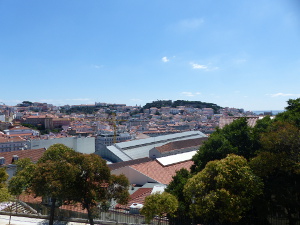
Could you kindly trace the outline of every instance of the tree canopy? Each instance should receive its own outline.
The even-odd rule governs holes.
[[[36,164],[32,164],[25,161],[18,162],[19,167],[15,176],[10,183],[10,189],[12,193],[19,194],[24,190],[42,197],[51,198],[52,208],[49,224],[53,224],[55,204],[57,200],[63,204],[80,203],[83,209],[87,209],[89,218],[90,224],[94,224],[92,210],[99,204],[106,204],[112,200],[125,204],[128,200],[128,191],[129,183],[127,179],[124,175],[117,176],[111,175],[105,160],[94,154],[84,154],[76,152],[72,149],[60,144],[53,144],[48,149]]]
[[[285,109],[286,109],[286,111],[278,114],[275,119],[277,121],[283,121],[294,124],[295,125],[299,128],[300,128],[300,98],[296,98],[298,99],[290,99],[287,101],[288,105]]]
[[[244,157],[231,154],[224,159],[208,162],[203,170],[189,179],[184,189],[184,193],[187,198],[191,200],[191,205],[190,209],[192,213],[203,218],[208,221],[216,220],[220,222],[236,222],[240,220],[245,212],[249,209],[252,201],[256,196],[262,193],[263,184],[259,177],[254,174]]]
[[[192,173],[196,173],[202,170],[208,162],[213,160],[225,158],[228,154],[232,153],[243,156],[247,159],[254,155],[255,151],[259,148],[258,140],[256,139],[252,128],[248,126],[247,118],[243,117],[233,121],[231,124],[227,125],[222,129],[217,129],[209,138],[200,148],[197,153],[192,159],[195,162],[191,169]]]
[[[182,106],[198,108],[210,108],[214,109],[215,113],[218,113],[216,112],[222,108],[216,104],[212,103],[208,103],[199,101],[193,101],[181,100],[177,100],[173,102],[172,100],[158,100],[156,101],[151,102],[153,103],[148,103],[144,106],[142,107],[145,109],[149,109],[152,107],[160,108],[163,107],[171,107],[175,108],[178,106]]]
[[[73,201],[81,203],[83,209],[87,209],[89,217],[90,224],[93,224],[92,217],[92,209],[100,203],[100,205],[105,205],[112,200],[114,200],[124,205],[128,201],[129,195],[128,191],[129,185],[128,179],[124,175],[116,176],[110,174],[110,170],[106,164],[105,160],[96,155],[91,155],[81,154],[78,162],[77,166],[81,174],[77,174],[74,186],[70,191],[72,194],[72,199]]]
[[[0,168],[0,202],[8,201],[10,198],[11,197],[6,185],[6,182],[8,178],[8,174],[6,172],[5,168]]]
[[[32,163],[30,159],[28,158],[24,158],[18,160],[14,162],[17,167],[15,174],[10,180],[8,186],[10,193],[17,196],[21,194],[24,191],[29,191],[29,188],[31,184],[31,181],[34,175],[35,167],[36,165]]]
[[[263,134],[261,138],[262,149],[259,151],[258,155],[251,160],[250,164],[256,174],[260,176],[264,180],[265,186],[264,192],[265,202],[267,206],[267,210],[271,213],[275,210],[286,216],[289,220],[289,224],[292,225],[299,219],[300,207],[300,133],[300,129],[294,125],[284,122],[275,122],[270,127],[268,132]]]
[[[173,195],[177,198],[179,202],[178,211],[179,214],[183,214],[187,211],[189,207],[190,201],[186,201],[186,198],[185,198],[183,193],[184,187],[187,182],[187,181],[191,176],[191,174],[187,169],[183,168],[178,171],[176,171],[176,175],[172,177],[174,178],[173,179],[169,184],[165,190],[167,192]]]
[[[277,115],[275,119],[267,116],[262,119],[258,120],[254,127],[249,127],[246,118],[240,118],[227,125],[222,129],[217,129],[199,149],[197,153],[193,158],[194,164],[191,169],[192,178],[189,179],[185,185],[186,177],[179,173],[175,175],[167,191],[174,194],[179,200],[179,205],[187,205],[193,196],[198,197],[198,202],[194,203],[192,209],[199,215],[207,219],[212,218],[214,214],[222,217],[216,217],[219,221],[224,220],[235,221],[241,217],[247,208],[252,207],[251,211],[248,211],[247,216],[253,216],[258,220],[265,221],[274,215],[284,215],[288,220],[290,225],[295,225],[300,218],[300,116],[300,98],[294,100],[290,99],[287,103],[286,111]],[[224,160],[228,154],[234,154],[242,158],[243,163],[249,162],[250,167],[245,165],[249,173],[254,174],[263,182],[263,193],[260,198],[256,198],[252,201],[244,201],[243,206],[239,206],[236,201],[228,198],[235,192],[229,189],[229,191],[222,186],[215,186],[221,182],[223,184],[230,182],[234,170],[241,171],[237,168],[231,170],[225,177],[222,173],[227,170],[224,166]],[[253,190],[245,189],[245,191],[240,191],[232,199],[243,198],[244,194],[252,197],[261,191],[257,190],[253,195]],[[182,197],[178,192],[183,187],[189,198],[182,200]],[[228,209],[228,212],[220,210],[225,204]],[[236,184],[239,180],[231,186],[236,189]],[[219,170],[223,165],[224,169],[223,172]],[[181,207],[178,209],[183,209],[188,213],[187,209]],[[218,208],[216,205],[223,206]],[[242,207],[237,209],[233,207]],[[246,180],[244,184],[248,184]]]
[[[146,222],[148,223],[156,216],[160,217],[158,218],[160,219],[168,214],[171,215],[175,212],[176,212],[178,205],[178,200],[174,196],[169,193],[165,192],[161,193],[158,192],[146,197],[144,205],[141,211],[141,214],[145,216]]]

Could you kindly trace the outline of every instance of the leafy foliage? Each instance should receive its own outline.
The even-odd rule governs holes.
[[[261,140],[262,148],[258,155],[251,160],[250,164],[254,171],[263,179],[265,184],[264,195],[264,199],[269,211],[273,211],[274,209],[282,214],[287,216],[291,225],[299,218],[300,206],[300,137],[300,131],[298,127],[285,122],[277,122],[270,126],[269,131],[263,134]]]
[[[9,201],[12,197],[9,192],[7,188],[5,187],[1,188],[0,189],[0,202],[2,202]]]
[[[196,155],[191,159],[195,162],[191,169],[192,173],[196,173],[202,170],[208,162],[213,160],[225,158],[227,154],[233,153],[244,157],[247,159],[254,155],[255,152],[258,148],[258,141],[253,134],[253,129],[247,125],[247,118],[243,117],[232,122],[231,124],[227,125],[222,129],[217,129],[210,137],[200,148]]]
[[[34,104],[30,101],[24,101],[21,103],[17,105],[20,107],[27,107],[32,105]]]
[[[263,184],[259,177],[255,175],[248,165],[247,160],[243,157],[231,154],[226,157],[226,158],[209,162],[203,170],[189,179],[184,189],[185,196],[189,199],[194,199],[194,202],[191,206],[191,210],[193,214],[203,217],[206,221],[216,220],[220,222],[227,221],[232,222],[236,222],[240,220],[245,212],[249,209],[252,201],[256,196],[262,193]]]
[[[103,205],[108,203],[113,199],[123,204],[127,203],[129,195],[128,192],[129,183],[127,179],[124,175],[116,176],[110,174],[110,170],[103,159],[96,155],[83,154],[76,152],[72,149],[60,144],[53,144],[48,149],[40,159],[36,165],[23,161],[18,162],[19,165],[16,176],[10,181],[10,189],[13,194],[20,194],[23,190],[34,193],[37,196],[48,197],[52,197],[52,207],[56,206],[54,201],[58,200],[65,204],[75,203],[78,202],[82,205],[83,209],[87,209],[90,222],[93,225],[93,218],[92,211],[99,203]],[[54,208],[51,214],[51,216],[54,212]],[[50,223],[52,221],[50,216]]]
[[[144,107],[143,105],[143,109],[149,109],[152,107],[160,108],[163,107],[171,107],[175,108],[178,106],[184,106],[198,108],[210,108],[214,109],[215,113],[220,109],[221,109],[221,107],[213,103],[209,103],[198,101],[177,100],[173,102],[171,101],[173,100],[156,100],[158,101],[154,101],[151,103],[147,103]]]
[[[6,186],[6,182],[8,178],[8,174],[6,172],[5,168],[0,168],[0,202],[8,201],[11,197],[11,195],[10,195]]]
[[[7,175],[6,171],[4,167],[2,168],[0,168],[0,188],[1,188],[5,187],[5,183],[8,178],[8,173]]]
[[[64,109],[62,106],[61,111],[62,112],[68,114],[75,113],[92,114],[98,111],[101,108],[98,106],[73,106],[72,108],[68,109]]]
[[[76,175],[78,172],[75,167],[76,155],[74,150],[65,146],[61,144],[55,144],[49,147],[49,148],[39,160],[37,164],[34,172],[34,176],[31,181],[31,185],[30,189],[38,196],[46,196],[58,199],[64,199],[69,200],[70,196],[70,184],[75,181]]]
[[[187,169],[183,168],[177,171],[175,176],[173,176],[173,179],[165,190],[167,192],[175,196],[180,200],[184,200],[183,189],[186,182],[191,176],[190,172]]]
[[[159,100],[155,101],[151,102],[153,103],[148,103],[144,106],[142,107],[145,109],[150,109],[152,107],[160,108],[163,107],[171,107],[172,105],[172,100]]]
[[[176,175],[172,177],[174,178],[173,179],[170,183],[165,190],[167,192],[175,196],[179,202],[178,212],[179,214],[183,213],[183,214],[187,211],[189,207],[190,201],[186,201],[186,198],[185,198],[183,193],[184,187],[187,182],[187,181],[191,176],[190,172],[187,169],[183,168],[178,171],[176,171]]]
[[[17,168],[15,175],[10,179],[8,187],[11,194],[16,195],[16,196],[20,195],[23,191],[28,190],[31,184],[31,181],[33,178],[36,165],[33,164],[29,158],[25,158],[15,161]]]
[[[123,176],[125,175],[115,176],[110,174],[110,170],[106,164],[106,161],[96,155],[91,155],[81,154],[78,159],[79,159],[77,166],[80,172],[77,176],[74,184],[74,188],[69,191],[72,192],[73,201],[81,203],[83,209],[87,209],[90,217],[91,217],[90,210],[95,207],[100,203],[101,205],[105,205],[113,199],[120,203],[125,204],[128,200],[129,196],[128,192],[129,184],[128,180]]]
[[[244,157],[250,161],[250,165],[254,173],[261,178],[264,184],[263,193],[259,198],[255,198],[251,204],[251,213],[247,213],[247,216],[254,216],[261,221],[267,221],[267,218],[275,214],[284,215],[288,218],[290,225],[294,225],[300,217],[300,139],[300,98],[293,100],[289,100],[285,112],[278,114],[275,119],[271,119],[269,116],[257,121],[256,125],[252,128],[248,126],[245,118],[239,119],[212,134],[193,158],[194,164],[191,169],[193,174],[198,173],[197,176],[207,170],[205,166],[210,165],[209,161],[224,159],[228,153],[233,153]],[[231,203],[227,197],[226,191],[222,190],[211,194],[202,199],[201,205],[207,209],[212,210],[216,202],[223,200],[228,203]],[[187,205],[190,198],[182,201],[180,195],[176,194],[178,191],[176,184],[181,188],[185,181],[180,177],[175,176],[168,191],[175,194],[179,201],[179,205]],[[222,219],[231,218],[239,218],[225,212]],[[211,173],[205,175],[218,177],[211,167]],[[194,182],[194,189],[199,188],[202,184]],[[191,181],[193,176],[185,186],[191,185]],[[238,210],[231,208],[232,212],[238,213]],[[217,179],[211,181],[217,183]],[[183,208],[186,213],[189,210]],[[203,191],[208,191],[204,187]],[[228,205],[228,209],[232,206]],[[194,190],[191,187],[190,191]],[[205,215],[201,214],[202,218]],[[229,179],[228,176],[225,180]]]
[[[145,216],[146,222],[148,223],[156,216],[160,217],[161,218],[167,214],[172,214],[177,210],[178,204],[176,197],[166,192],[162,192],[164,193],[155,193],[151,195],[146,197],[144,205],[141,211],[141,214]]]
[[[290,99],[287,101],[288,105],[285,109],[286,109],[286,111],[278,114],[276,117],[276,121],[282,121],[294,124],[295,125],[299,128],[300,128],[300,98],[296,98],[298,99]]]

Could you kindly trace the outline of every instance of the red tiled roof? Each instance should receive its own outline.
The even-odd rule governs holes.
[[[18,159],[26,158],[30,158],[32,162],[37,162],[39,158],[41,158],[43,154],[46,150],[45,148],[40,148],[42,149],[33,149],[23,150],[7,152],[0,152],[0,157],[4,157],[5,158],[5,162],[4,166],[5,166],[12,163],[13,154],[14,155],[16,155],[20,158]]]
[[[162,153],[165,152],[173,151],[173,150],[186,148],[191,147],[198,146],[202,145],[203,141],[207,140],[208,139],[207,137],[203,137],[203,138],[190,139],[186,140],[182,140],[168,143],[159,147],[156,147],[157,150]]]
[[[48,115],[36,115],[38,116],[32,115],[28,116],[27,119],[33,119],[38,118],[43,119],[48,118],[52,118],[55,116],[51,115],[47,114]]]
[[[0,143],[11,142],[25,141],[25,139],[24,139],[19,136],[13,136],[3,135],[1,136],[0,137]]]
[[[41,204],[42,200],[42,197],[35,197],[31,194],[25,194],[25,193],[21,195],[19,199],[24,202],[28,203]],[[77,204],[63,205],[58,208],[63,209],[73,211],[84,213],[87,213],[87,210],[83,210],[81,205],[78,202]]]
[[[148,162],[153,160],[152,159],[148,157],[144,157],[146,158],[142,158],[126,161],[110,164],[108,164],[108,166],[111,170],[115,170],[120,168],[123,167],[132,165],[137,164]]]
[[[129,208],[133,203],[144,204],[145,198],[150,195],[153,189],[154,188],[140,188],[131,195],[130,194],[129,202],[125,205],[121,205],[119,204],[115,207],[118,208]]]
[[[8,130],[31,130],[33,129],[23,126],[17,126],[15,127],[14,127]]]
[[[26,194],[24,193],[20,195],[19,198],[21,201],[29,203],[36,203],[38,204],[42,202],[42,197],[35,197],[31,194]]]
[[[11,134],[8,136],[13,137],[20,136],[18,137],[25,136],[33,136],[32,133],[22,133],[18,134]]]
[[[172,177],[177,173],[175,172],[179,170],[182,168],[189,170],[193,163],[191,160],[174,164],[173,164],[169,166],[162,166],[157,160],[149,162],[134,165],[130,166],[130,167],[140,172],[162,184],[168,184],[172,181]]]

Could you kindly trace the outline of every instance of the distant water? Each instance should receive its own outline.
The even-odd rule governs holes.
[[[260,111],[253,111],[254,114],[258,115],[266,113],[268,113],[272,112],[272,115],[278,115],[276,114],[286,111],[284,110],[264,110]]]

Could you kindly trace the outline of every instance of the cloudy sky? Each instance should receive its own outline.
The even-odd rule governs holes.
[[[12,106],[25,100],[51,103],[56,105],[73,104],[87,104],[96,102],[119,103],[130,105],[142,105],[155,100],[196,100],[215,103],[221,106],[241,108],[248,110],[280,110],[284,108],[288,99],[300,97],[300,0],[255,0],[247,1],[225,0],[82,0],[0,0],[0,101]]]

